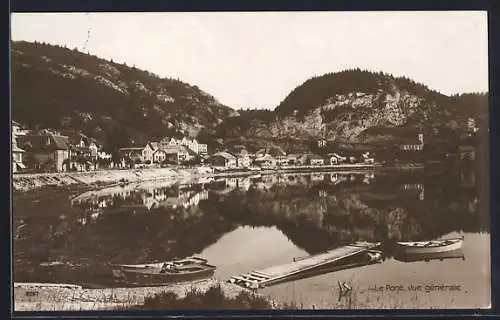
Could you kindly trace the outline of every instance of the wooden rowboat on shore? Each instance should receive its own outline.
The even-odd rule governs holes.
[[[178,266],[182,266],[188,264],[207,264],[208,260],[204,259],[205,258],[196,257],[192,256],[194,257],[189,257],[182,259],[177,259],[170,261],[159,262],[155,263],[137,264],[112,264],[109,266],[116,268],[161,268],[164,264],[169,263]]]
[[[190,257],[185,259],[157,263],[128,265],[113,265],[112,273],[114,278],[126,284],[140,286],[152,286],[165,285],[169,283],[176,282],[190,281],[192,280],[211,277],[215,271],[216,267],[207,263],[206,259],[194,257]]]

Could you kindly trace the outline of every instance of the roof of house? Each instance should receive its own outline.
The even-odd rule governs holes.
[[[305,162],[308,158],[308,154],[304,154],[300,156],[299,156],[298,160],[302,162]]]
[[[145,148],[141,147],[123,147],[125,148],[121,148],[118,150],[123,151],[141,151]]]
[[[309,157],[309,159],[314,160],[324,160],[324,158],[322,156],[314,154],[310,154]]]
[[[282,156],[286,155],[286,153],[281,147],[277,146],[275,147],[269,148],[268,153],[274,156]]]
[[[153,149],[158,149],[159,145],[159,142],[151,142],[149,143]]]
[[[236,146],[233,147],[234,152],[231,154],[234,154],[236,156],[248,156],[249,154],[249,152],[245,149],[244,145],[243,148],[239,148]]]
[[[266,148],[262,148],[258,150],[254,153],[258,155],[259,154],[265,154],[267,152]]]
[[[185,146],[179,145],[160,145],[158,149],[159,150],[164,152],[167,154],[179,153],[180,152],[189,150]]]
[[[29,143],[32,150],[66,150],[69,148],[68,137],[64,136],[48,134],[42,134],[38,135],[26,135],[18,137],[19,141],[23,144]],[[49,138],[49,144],[47,144],[47,138]]]
[[[82,139],[84,143],[87,147],[92,143],[99,147],[102,147],[102,143],[92,137],[90,137],[80,132],[70,131],[64,131],[63,134],[69,138],[69,142],[67,143],[74,144],[79,144]]]
[[[461,145],[463,146],[458,146],[458,150],[461,151],[467,151],[467,152],[471,151],[475,151],[476,148],[473,146],[465,145]]]
[[[397,140],[400,145],[419,145],[422,143],[419,141],[417,136],[412,136],[410,137],[402,137]]]
[[[193,156],[197,157],[198,155],[198,154],[189,148],[185,146],[182,146],[186,152]]]
[[[228,152],[224,151],[220,152],[218,152],[213,155],[215,158],[215,156],[219,156],[224,158],[228,160],[235,160],[236,158],[236,157]]]
[[[273,156],[269,154],[265,154],[264,156],[256,158],[255,161],[260,161],[273,160],[274,158]]]
[[[90,148],[86,147],[82,147],[75,145],[70,145],[70,149],[76,151],[90,152]]]
[[[237,156],[235,157],[248,157],[251,155],[247,152],[241,152],[233,155]]]
[[[53,135],[51,137],[53,142],[54,142],[56,148],[59,149],[68,149],[68,138],[67,136]]]

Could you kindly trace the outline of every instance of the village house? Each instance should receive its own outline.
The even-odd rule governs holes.
[[[317,141],[317,144],[318,148],[325,148],[327,145],[327,141],[325,139],[321,139]]]
[[[264,148],[260,149],[255,152],[255,157],[258,158],[265,156],[267,154],[267,150]]]
[[[90,138],[81,133],[69,132],[64,132],[67,137],[68,135],[69,151],[69,156],[67,162],[68,167],[69,165],[69,170],[78,171],[90,170],[91,166],[96,170],[96,162],[98,155],[98,149],[97,144]]]
[[[178,164],[193,160],[197,155],[187,147],[177,143],[178,141],[173,138],[169,140],[165,139],[159,142],[149,142],[143,147],[134,147],[120,148],[120,153],[123,159],[122,162],[141,163],[149,165],[154,163],[159,164],[167,162],[171,164]]]
[[[289,164],[289,160],[287,156],[280,156],[282,155],[275,157],[276,163],[276,165],[279,166],[285,166]]]
[[[422,151],[424,147],[424,137],[422,133],[419,133],[416,140],[412,139],[408,139],[399,145],[400,150],[407,151]]]
[[[236,156],[237,160],[237,166],[243,168],[247,168],[251,166],[251,159],[248,153],[242,153]]]
[[[207,144],[205,144],[199,143],[198,146],[198,154],[204,155],[208,154],[208,148]]]
[[[160,164],[165,162],[166,158],[166,152],[165,152],[163,147],[160,147],[153,152],[153,163],[158,163]]]
[[[153,146],[149,143],[142,149],[142,162],[148,164],[154,163],[153,162],[153,152],[155,151]]]
[[[69,131],[63,131],[64,135],[68,136],[70,148],[69,161],[70,170],[76,170],[80,171],[85,170],[89,170],[90,168],[97,169],[102,163],[100,160],[111,160],[112,156],[111,154],[102,150],[103,148],[102,143],[95,139],[79,132]],[[107,165],[112,165],[111,161],[109,161]]]
[[[89,148],[70,144],[69,147],[69,156],[67,161],[70,169],[68,170],[75,171],[84,171],[89,170],[95,164],[95,160],[92,156],[92,152]]]
[[[476,120],[473,118],[468,118],[465,125],[465,129],[463,131],[461,135],[461,138],[465,140],[466,139],[474,136],[479,130],[479,129],[476,125]]]
[[[362,157],[365,164],[373,164],[375,160],[370,154],[370,152],[366,152],[362,154]]]
[[[193,160],[196,157],[190,151],[187,147],[180,145],[171,145],[160,149],[164,150],[165,156],[165,161],[169,162],[170,163],[179,164]]]
[[[122,158],[121,165],[123,167],[138,163],[143,161],[142,155],[143,157],[143,147],[127,147],[123,148],[120,148],[119,151],[121,160]]]
[[[30,132],[29,130],[25,128],[19,123],[13,120],[11,122],[12,137],[17,137],[29,134]]]
[[[13,120],[11,125],[12,129],[12,146],[11,144],[12,151],[12,172],[18,172],[21,170],[26,168],[26,167],[23,162],[23,154],[26,152],[22,149],[18,147],[17,138],[21,130],[20,128],[20,124],[14,121]]]
[[[301,156],[297,154],[288,154],[288,155],[284,157],[285,163],[287,165],[297,165],[298,163],[298,158]]]
[[[223,152],[218,152],[213,155],[209,158],[209,162],[214,166],[220,167],[231,168],[235,168],[237,165],[237,158],[233,155],[225,151],[221,151]]]
[[[100,150],[97,153],[98,160],[99,159],[112,159],[112,155],[110,153]]]
[[[331,165],[335,165],[343,162],[347,160],[347,157],[340,155],[337,153],[330,153],[327,155],[328,163]]]
[[[458,156],[460,161],[474,161],[476,157],[476,150],[474,146],[464,145],[460,146],[458,146]]]
[[[254,161],[255,164],[264,168],[270,168],[275,167],[277,163],[275,158],[269,154],[261,155],[260,157],[258,154]]]
[[[158,142],[149,142],[148,144],[150,145],[153,150],[154,151],[155,151],[160,147],[160,143]]]
[[[200,143],[195,139],[190,139],[186,137],[181,138],[183,139],[179,139],[164,137],[160,143],[160,144],[173,146],[177,146],[178,145],[183,146],[187,148],[196,154],[200,154],[203,155],[207,154],[207,152],[208,148],[206,144],[202,144]]]
[[[160,141],[160,145],[166,145],[175,146],[179,144],[177,141],[178,140],[173,137],[171,138],[165,137]]]
[[[303,154],[298,158],[297,159],[297,164],[300,165],[307,165],[308,163],[308,154]]]
[[[29,168],[38,170],[57,171],[55,172],[66,171],[68,167],[67,161],[69,158],[69,149],[70,149],[67,136],[56,135],[52,134],[35,134],[33,135],[26,135],[18,137],[18,143],[22,145],[24,150],[27,152],[27,157],[31,158],[27,162]]]
[[[252,160],[248,151],[247,151],[245,146],[241,145],[236,145],[231,148],[234,152],[230,153],[236,157],[237,167],[243,168],[247,168],[251,166]]]
[[[310,155],[308,161],[309,162],[308,164],[313,166],[324,165],[324,161],[323,157],[319,156],[320,155],[316,155],[312,154],[314,155]]]
[[[274,167],[280,164],[284,164],[287,162],[286,157],[286,153],[279,147],[271,147],[269,148],[264,148],[260,149],[256,152],[256,156],[254,162],[256,164],[262,167]]]
[[[23,155],[25,151],[17,146],[17,143],[12,145],[12,171],[13,173],[21,171],[22,169],[26,169],[26,167],[23,162]]]

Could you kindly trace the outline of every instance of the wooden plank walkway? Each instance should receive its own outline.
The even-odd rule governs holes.
[[[255,288],[262,287],[285,278],[291,277],[315,268],[323,266],[336,262],[340,262],[344,259],[360,253],[365,252],[378,247],[381,243],[361,242],[357,242],[327,251],[322,253],[308,257],[282,265],[274,266],[259,270],[255,270],[245,274],[231,277],[228,281],[232,283],[240,284],[249,287]]]

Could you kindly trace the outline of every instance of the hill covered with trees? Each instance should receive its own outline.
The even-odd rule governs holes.
[[[12,118],[32,128],[77,129],[108,144],[121,145],[132,143],[141,143],[150,138],[159,138],[167,135],[196,137],[201,130],[212,133],[215,126],[229,117],[238,114],[234,110],[221,104],[211,95],[194,86],[175,79],[161,78],[155,74],[122,64],[106,60],[68,48],[40,43],[32,43],[24,42],[12,42]]]
[[[467,126],[471,117],[483,133],[488,131],[488,97],[486,93],[475,93],[447,96],[405,77],[395,77],[386,73],[353,69],[312,77],[291,91],[274,110],[234,110],[218,102],[214,97],[195,86],[176,79],[161,78],[149,72],[63,47],[40,43],[12,42],[12,118],[32,128],[49,128],[80,131],[103,142],[107,149],[143,143],[150,139],[158,139],[165,136],[193,136],[215,148],[223,148],[228,144],[244,144],[256,150],[265,147],[281,147],[288,152],[298,152],[309,148],[322,138],[341,144],[371,143],[392,144],[416,136],[416,131],[422,131],[428,138],[445,140],[456,135]]]

